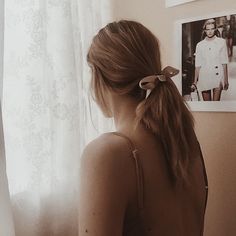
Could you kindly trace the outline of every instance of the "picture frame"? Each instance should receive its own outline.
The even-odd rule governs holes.
[[[174,57],[174,63],[180,70],[179,75],[175,77],[174,81],[180,92],[192,111],[228,112],[236,112],[236,8],[235,10],[225,11],[202,16],[179,20],[175,22],[175,31],[174,44],[176,51]],[[222,42],[224,38],[227,46],[227,50],[229,62],[228,61],[227,67],[229,86],[228,90],[222,90],[220,100],[213,101],[213,90],[211,90],[211,101],[205,100],[205,90],[196,92],[193,97],[191,86],[194,82],[195,67],[196,51],[196,47],[199,42],[203,40],[201,38],[203,31],[203,26],[206,21],[211,19],[215,19],[217,27],[216,30],[221,34],[216,37],[220,37]],[[232,42],[229,48],[228,36],[223,35],[225,27],[229,28],[229,21],[232,26],[233,36],[231,34]]]

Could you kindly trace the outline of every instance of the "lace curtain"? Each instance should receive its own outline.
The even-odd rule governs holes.
[[[8,184],[6,173],[6,164],[4,147],[3,130],[2,124],[2,120],[1,105],[0,108],[0,235],[13,236],[15,235],[14,232],[13,218],[12,217],[11,206],[9,193]]]
[[[87,49],[93,35],[105,24],[110,20],[110,11],[109,0],[98,0],[94,1],[80,0],[7,0],[5,4],[4,56],[3,97],[3,122],[8,176],[16,236],[73,236],[78,234],[77,209],[78,201],[77,197],[78,185],[79,159],[85,144],[100,133],[112,129],[112,124],[104,119],[92,102],[89,106],[88,91],[90,75],[86,60]]]
[[[3,1],[0,1],[0,235],[5,236],[14,236],[14,230],[13,219],[11,210],[11,206],[9,193],[8,182],[6,172],[6,162],[5,155],[4,138],[3,134],[2,115],[1,101],[2,99],[2,86],[3,64],[3,38],[4,16],[4,5]]]

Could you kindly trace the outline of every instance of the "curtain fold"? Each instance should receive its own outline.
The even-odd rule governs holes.
[[[2,114],[1,101],[2,101],[3,71],[3,59],[4,39],[3,35],[4,29],[4,1],[0,0],[0,235],[9,236],[15,236],[13,218],[11,209],[11,205],[8,185],[8,181],[6,171],[6,164],[5,153],[4,138],[3,131]]]
[[[15,236],[13,219],[12,214],[10,199],[8,184],[8,182],[6,172],[6,165],[5,154],[4,141],[3,130],[2,121],[1,102],[0,104],[0,235],[3,236]]]
[[[7,164],[7,169],[15,226],[16,236],[73,236],[78,234],[78,223],[77,219],[79,158],[85,145],[100,133],[111,129],[112,124],[103,118],[92,101],[89,102],[88,93],[90,74],[86,61],[86,54],[93,35],[111,18],[110,13],[109,0],[88,1],[84,0],[8,0],[5,5],[4,59],[3,118]],[[92,122],[90,116],[90,108],[92,112]]]

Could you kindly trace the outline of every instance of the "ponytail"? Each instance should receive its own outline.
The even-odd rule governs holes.
[[[126,94],[132,97],[137,101],[142,101],[137,108],[137,124],[142,123],[147,127],[161,140],[164,152],[170,168],[170,172],[174,179],[184,177],[190,157],[191,151],[194,146],[193,141],[193,118],[183,102],[183,100],[171,79],[161,82],[162,78],[160,77],[155,86],[151,88],[151,94],[147,93],[148,96],[145,100],[145,91],[140,88],[140,79],[147,77],[153,79],[152,75],[159,75],[167,73],[168,78],[172,76],[175,72],[168,74],[168,70],[161,71],[161,64],[159,42],[155,35],[149,30],[141,24],[133,21],[121,20],[122,21],[110,23],[98,32],[98,34],[94,37],[87,56],[87,60],[94,73],[92,87],[97,102],[105,114],[111,113],[107,101],[104,96],[107,91],[111,91],[122,96]]]
[[[194,120],[192,115],[189,111],[182,97],[179,93],[173,81],[169,78],[164,82],[158,81],[155,87],[147,98],[141,101],[136,110],[136,124],[141,123],[145,125],[149,129],[159,138],[162,144],[165,156],[168,162],[170,170],[170,173],[174,180],[181,179],[186,179],[187,173],[187,168],[190,159],[192,147],[192,138],[194,124]]]

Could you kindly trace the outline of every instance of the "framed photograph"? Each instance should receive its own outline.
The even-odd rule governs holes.
[[[170,7],[176,6],[182,4],[194,1],[198,1],[196,0],[166,0],[166,6],[167,8]]]
[[[236,112],[236,10],[234,10],[189,19],[179,20],[176,24],[175,48],[177,49],[176,54],[175,63],[180,69],[180,74],[176,81],[178,87],[183,97],[188,103],[192,111],[203,111]]]

